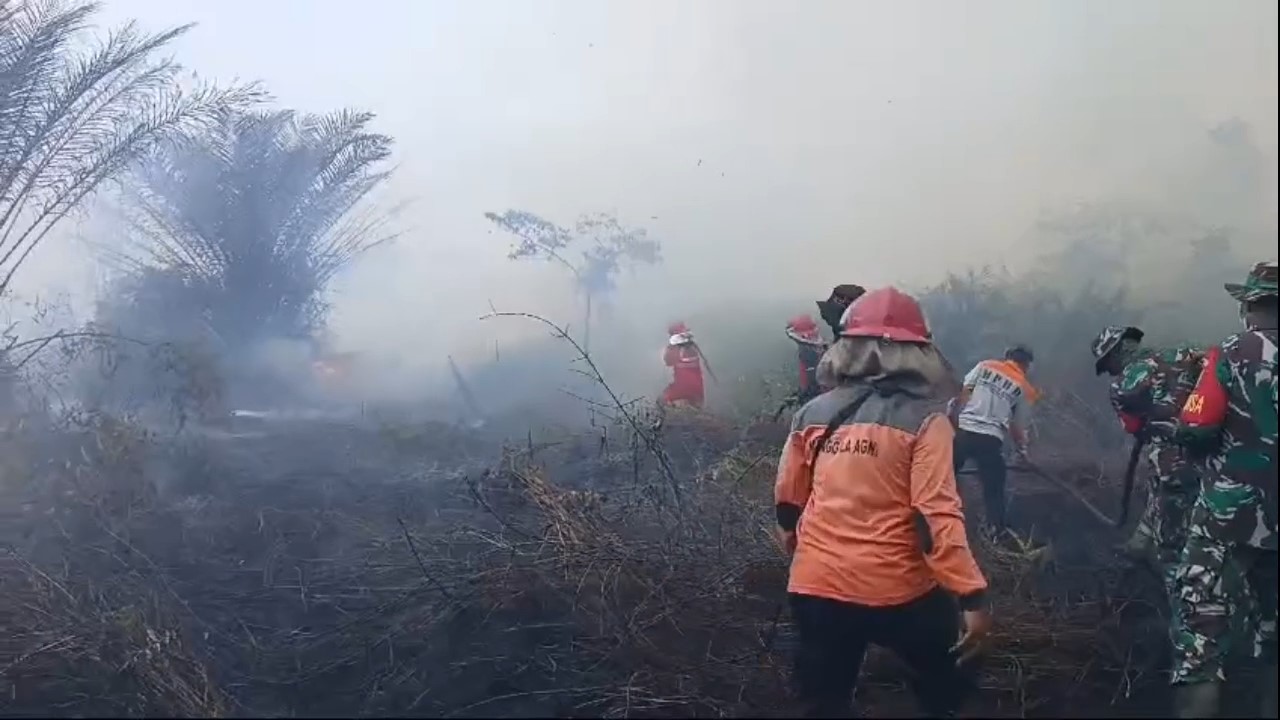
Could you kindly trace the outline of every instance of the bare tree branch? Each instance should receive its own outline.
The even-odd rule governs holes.
[[[629,408],[630,403],[624,402],[610,386],[586,349],[569,334],[568,330],[537,314],[521,312],[504,312],[494,311],[481,316],[481,320],[493,318],[509,317],[522,318],[538,322],[549,328],[553,336],[567,342],[579,355],[579,359],[587,365],[591,378],[605,390],[614,406],[636,435],[641,438],[658,463],[672,490],[674,496],[678,501],[681,495],[681,490],[670,461],[660,443],[637,419]]]

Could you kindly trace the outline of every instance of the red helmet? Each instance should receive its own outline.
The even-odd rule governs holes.
[[[800,315],[794,317],[787,322],[787,333],[800,339],[812,342],[820,339],[818,327],[815,321],[809,315]]]
[[[676,321],[669,325],[668,330],[668,335],[675,335],[689,332],[688,328],[684,322],[680,321]]]
[[[922,310],[914,298],[892,287],[885,287],[868,292],[852,303],[841,318],[842,337],[874,337],[897,342],[931,343],[931,334]]]

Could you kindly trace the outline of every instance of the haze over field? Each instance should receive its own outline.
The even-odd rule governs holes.
[[[203,78],[261,80],[280,105],[318,113],[349,106],[377,113],[373,128],[394,137],[395,174],[378,197],[388,207],[407,201],[395,221],[403,236],[364,257],[336,283],[332,326],[340,345],[398,361],[402,368],[440,372],[445,354],[474,359],[492,354],[495,334],[508,341],[542,332],[519,322],[496,328],[476,322],[489,305],[544,313],[560,322],[578,319],[571,286],[557,266],[507,260],[509,242],[482,214],[522,208],[567,225],[582,212],[606,210],[663,242],[664,263],[629,276],[602,315],[605,330],[649,348],[659,344],[668,319],[744,303],[808,302],[837,282],[922,284],[968,266],[1002,262],[1021,269],[1041,250],[1027,235],[1039,212],[1082,200],[1135,199],[1256,231],[1244,254],[1275,252],[1277,130],[1276,5],[1266,1],[992,2],[624,2],[497,0],[484,2],[108,0],[98,22],[109,27],[134,18],[153,31],[194,20],[199,26],[171,46],[174,56]],[[83,313],[100,272],[83,238],[101,242],[113,226],[102,212],[65,226],[38,251],[17,289],[25,294],[71,291]],[[1246,122],[1264,159],[1253,191],[1241,196],[1206,131],[1234,117]]]
[[[1172,527],[1169,441],[1118,424],[1111,377],[1150,362],[1152,403],[1125,411],[1162,423],[1212,347],[1254,321],[1225,289],[1277,251],[1277,6],[1269,0],[772,0],[0,0],[0,629],[0,714],[35,717],[800,717],[792,656],[809,656],[804,601],[789,602],[789,550],[813,540],[777,525],[818,505],[846,570],[867,553],[855,540],[886,517],[877,546],[910,514],[946,544],[923,564],[870,567],[846,599],[874,591],[883,602],[939,586],[893,609],[877,642],[922,648],[895,612],[942,612],[943,589],[974,600],[981,586],[993,612],[971,717],[1198,717],[1207,684],[1170,686],[1170,587],[1138,564],[1136,525]],[[1032,351],[1025,410],[1008,419],[992,404],[988,425],[1009,425],[1004,474],[993,441],[928,418],[915,431],[900,422],[925,404],[912,370],[933,376],[932,401],[958,391],[957,377],[1020,345]],[[883,326],[929,330],[929,351],[836,342],[809,383],[816,341],[796,317],[840,285],[899,286],[916,299],[885,311]],[[856,354],[865,371],[839,371],[844,389],[872,382],[893,419],[841,415],[859,456],[829,466],[806,452],[807,481],[792,461],[833,394],[800,403]],[[855,702],[866,717],[910,716],[899,665],[872,651]],[[1221,715],[1274,717],[1275,667],[1240,674],[1233,662]],[[882,481],[850,500],[827,490],[875,463]],[[1254,435],[1228,421],[1228,457],[1267,439],[1264,406]],[[965,602],[963,646],[982,638],[983,614]],[[1207,484],[1233,467],[1229,459],[1196,464]],[[1131,351],[1117,325],[1141,330],[1143,353]],[[889,538],[899,548],[939,545],[909,533]],[[936,350],[955,373],[922,371]],[[922,585],[877,587],[892,574]],[[694,335],[669,345],[682,320]]]

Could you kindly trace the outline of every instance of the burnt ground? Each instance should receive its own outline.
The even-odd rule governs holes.
[[[27,478],[8,465],[4,477],[6,554],[0,558],[0,626],[19,629],[0,641],[0,713],[30,715],[131,714],[313,716],[786,716],[795,711],[786,691],[791,639],[783,612],[785,565],[768,539],[775,431],[744,432],[710,416],[674,414],[661,421],[638,417],[642,433],[616,425],[576,434],[536,430],[515,438],[439,424],[283,425],[250,437],[160,439],[106,421],[77,431],[6,438],[8,447],[51,459]],[[1120,538],[1042,479],[1012,476],[1012,517],[1052,548],[1043,552],[977,543],[996,601],[998,629],[981,674],[983,691],[969,710],[974,717],[1156,717],[1167,713],[1163,624],[1156,581],[1116,560],[1109,547]],[[873,652],[859,690],[859,709],[870,716],[912,716],[914,707],[894,657]],[[965,482],[966,503],[980,507],[974,482]],[[1114,488],[1094,488],[1100,505]]]

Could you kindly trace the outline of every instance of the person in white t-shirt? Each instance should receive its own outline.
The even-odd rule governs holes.
[[[1003,360],[988,360],[978,363],[964,378],[962,394],[953,401],[951,416],[957,427],[953,449],[955,469],[958,473],[971,458],[975,462],[982,485],[986,527],[990,532],[1001,533],[1006,529],[1005,483],[1007,474],[1004,457],[1006,440],[1011,440],[1017,453],[1025,457],[1027,445],[1026,425],[1030,407],[1039,394],[1027,379],[1027,372],[1033,360],[1032,350],[1023,345],[1016,345],[1006,350]]]

